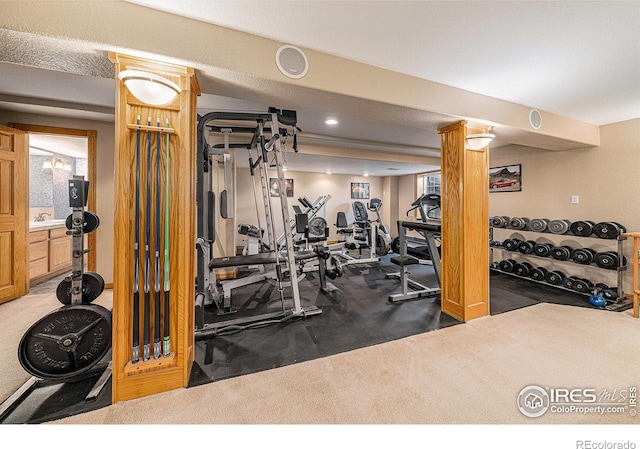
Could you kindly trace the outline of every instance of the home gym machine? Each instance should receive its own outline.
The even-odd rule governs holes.
[[[291,224],[285,186],[283,163],[288,138],[293,136],[293,149],[297,152],[297,116],[295,111],[270,108],[267,113],[211,112],[199,118],[197,129],[197,233],[196,324],[196,336],[203,337],[218,335],[229,329],[245,328],[300,317],[304,318],[322,313],[316,306],[302,307],[299,290],[297,267],[299,263],[319,257],[315,251],[294,252],[292,229],[284,224]],[[254,175],[258,174],[264,206],[266,226],[266,238],[263,242],[264,252],[242,256],[214,257],[212,248],[216,238],[215,223],[216,216],[215,211],[216,197],[213,186],[212,160],[229,153],[231,149],[246,149],[249,153],[249,169],[255,187]],[[250,282],[273,279],[276,284],[283,310],[230,320],[224,320],[213,323],[204,323],[204,306],[210,304],[215,306],[220,314],[235,312],[227,295],[221,296],[218,289],[219,284],[214,270],[231,267],[252,267],[271,267]],[[277,173],[279,207],[284,229],[284,241],[282,251],[277,244],[275,215],[268,184],[270,168],[275,168]],[[225,195],[220,194],[220,217],[225,218],[234,212],[227,207],[234,193],[225,190]],[[221,134],[225,140],[223,144],[209,145],[210,134]],[[242,138],[249,136],[249,141],[230,143],[230,136]],[[285,287],[290,289],[292,306],[285,296]]]
[[[417,208],[420,213],[421,221],[398,221],[398,229],[399,233],[396,252],[400,255],[389,258],[391,262],[401,267],[400,273],[389,273],[386,277],[400,279],[402,292],[388,296],[388,301],[395,302],[418,298],[435,296],[440,294],[440,251],[437,243],[440,239],[441,231],[441,224],[440,220],[430,218],[429,212],[438,209],[440,205],[440,196],[433,194],[423,195],[412,203],[412,207],[407,211],[407,215]],[[438,285],[437,287],[427,287],[409,277],[409,266],[420,264],[433,266]],[[421,239],[408,236],[407,231],[414,231],[421,235]],[[417,242],[421,245],[411,247],[410,244],[415,246]]]
[[[61,281],[56,290],[56,297],[63,305],[33,324],[22,337],[18,347],[18,356],[20,364],[32,377],[15,393],[0,406],[0,422],[7,422],[6,418],[17,408],[24,399],[36,389],[60,384],[98,379],[84,399],[85,403],[94,403],[111,377],[111,311],[92,302],[102,294],[105,286],[103,278],[97,273],[84,271],[84,256],[89,250],[84,248],[84,235],[96,231],[100,222],[97,215],[85,210],[88,197],[89,182],[81,176],[74,176],[69,182],[69,201],[73,213],[66,218],[67,235],[72,235],[72,272]]]

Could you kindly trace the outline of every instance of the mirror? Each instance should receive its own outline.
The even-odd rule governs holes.
[[[84,175],[88,180],[88,143],[86,137],[39,134],[31,133],[29,137],[29,223],[40,223],[54,220],[63,221],[71,212],[68,195],[68,180],[75,175]]]

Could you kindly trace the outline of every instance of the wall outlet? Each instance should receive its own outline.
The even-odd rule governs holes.
[[[578,204],[579,202],[579,196],[577,195],[572,195],[571,198],[571,204]]]

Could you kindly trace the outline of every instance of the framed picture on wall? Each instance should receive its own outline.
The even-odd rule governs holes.
[[[279,183],[277,178],[269,178],[270,194],[273,198],[279,196]],[[294,183],[293,179],[285,178],[285,189],[287,197],[293,197],[294,187]]]
[[[521,164],[514,164],[514,165],[491,167],[489,170],[489,184],[490,192],[506,192],[521,191],[522,186],[521,173]]]
[[[369,199],[370,193],[370,183],[351,183],[351,199]]]

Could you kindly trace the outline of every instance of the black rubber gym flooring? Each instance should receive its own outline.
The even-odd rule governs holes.
[[[322,314],[303,319],[294,319],[280,323],[196,341],[195,359],[189,383],[189,387],[292,364],[456,325],[459,321],[441,312],[438,298],[426,298],[397,303],[388,303],[387,296],[400,290],[399,280],[385,279],[386,274],[398,271],[398,267],[389,262],[390,256],[386,256],[378,263],[346,266],[344,276],[329,282],[337,289],[330,293],[320,293],[317,273],[307,273],[299,285],[303,307],[314,305],[322,309]],[[40,423],[107,406],[111,404],[111,382],[107,383],[95,401],[88,403],[83,400],[101,373],[97,372],[78,381],[64,383],[42,382],[8,413],[0,419],[0,423]],[[492,315],[509,311],[543,302],[593,308],[586,296],[492,271],[490,279],[490,309]],[[274,285],[264,282],[238,288],[233,294],[233,305],[239,308],[238,313],[227,317],[232,320],[239,316],[280,310],[279,293]],[[436,280],[431,266],[411,266],[411,277],[424,285],[435,286]],[[206,322],[212,322],[219,318],[211,306],[206,308]]]

